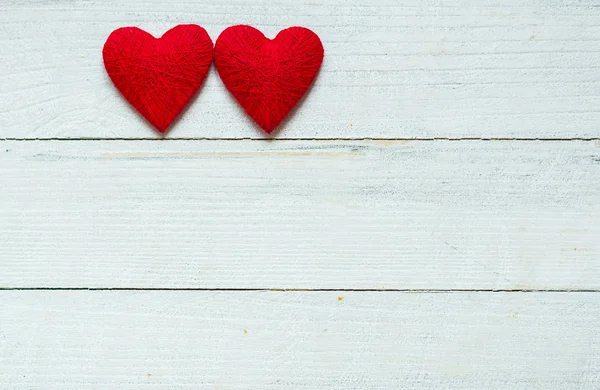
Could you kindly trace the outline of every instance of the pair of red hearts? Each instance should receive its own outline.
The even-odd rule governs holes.
[[[138,110],[159,132],[164,133],[172,122],[182,111],[204,82],[213,59],[213,44],[208,34],[202,27],[195,25],[177,25],[158,39],[136,27],[119,28],[111,33],[103,47],[103,58],[107,73],[116,87],[130,104]],[[225,86],[247,113],[262,128],[269,134],[277,127],[308,90],[319,70],[323,59],[323,46],[317,35],[310,30],[302,27],[293,27],[283,30],[271,41],[258,30],[250,26],[240,25],[230,27],[223,31],[217,40],[214,49],[215,66]]]

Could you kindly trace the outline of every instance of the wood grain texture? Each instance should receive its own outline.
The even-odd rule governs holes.
[[[329,389],[600,389],[600,130],[600,7],[593,1],[534,0],[425,0],[238,0],[234,2],[179,0],[2,0],[0,8],[0,389]],[[233,139],[264,137],[235,104],[212,69],[202,91],[169,134],[170,138],[205,139],[182,141],[129,141],[108,138],[158,138],[148,125],[122,100],[104,72],[100,50],[111,30],[134,24],[158,36],[178,23],[202,24],[214,40],[229,24],[251,24],[271,36],[291,25],[308,26],[323,39],[326,55],[321,73],[310,93],[273,142]],[[401,141],[413,138],[478,139],[469,141]],[[98,141],[57,141],[50,138],[94,138]],[[122,289],[118,291],[56,290],[69,288]],[[338,291],[241,291],[289,289]]]
[[[4,0],[0,6],[0,138],[86,137],[156,137],[147,124],[120,97],[104,72],[100,49],[112,29],[134,24],[158,36],[177,23],[203,24],[214,40],[228,25],[244,23],[256,26],[270,36],[293,24],[311,28],[323,39],[326,55],[322,71],[308,97],[277,136],[281,138],[481,138],[598,138],[600,118],[600,49],[600,8],[592,1],[567,2],[559,0],[452,1],[401,1],[393,0],[347,1],[331,0],[319,3],[291,0],[241,0],[227,5],[218,0],[165,2],[157,0],[101,1],[20,1]],[[255,127],[227,93],[213,68],[201,93],[168,136],[173,137],[263,138],[263,134]]]
[[[79,389],[83,388],[218,389],[442,389],[599,389],[600,335],[596,326],[600,321],[600,303],[596,293],[448,293],[442,294],[374,293],[238,292],[77,292],[1,291],[0,296],[0,388]]]
[[[594,141],[235,141],[5,141],[0,143],[0,165],[3,181],[0,190],[0,265],[0,287],[329,288],[459,289],[600,289],[600,144]]]

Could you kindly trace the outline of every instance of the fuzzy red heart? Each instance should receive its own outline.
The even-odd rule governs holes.
[[[136,27],[123,27],[112,32],[104,45],[103,56],[105,67],[109,76],[116,87],[129,103],[139,111],[159,132],[164,133],[172,122],[181,112],[203,83],[209,70],[213,54],[213,44],[208,34],[202,27],[195,25],[178,25],[165,33],[161,38],[155,38],[148,33]]]
[[[262,32],[250,26],[239,25],[226,28],[218,38],[215,44],[215,66],[225,86],[253,120],[268,133],[272,132],[306,93],[319,71],[323,59],[324,51],[321,41],[315,33],[303,27],[293,27],[283,30],[272,40],[265,37]]]

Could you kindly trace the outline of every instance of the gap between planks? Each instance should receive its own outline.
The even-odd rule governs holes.
[[[600,289],[390,289],[362,288],[355,289],[351,288],[146,288],[124,287],[99,287],[95,288],[87,287],[0,287],[0,292],[3,291],[183,291],[214,291],[237,292],[384,292],[407,293],[423,293],[427,294],[442,293],[472,293],[476,292],[483,293],[599,293]]]
[[[21,141],[25,142],[38,141],[255,141],[284,142],[307,141],[324,141],[328,142],[343,141],[376,141],[391,142],[396,141],[400,142],[413,141],[518,141],[553,141],[557,142],[572,141],[600,141],[600,137],[584,138],[585,137],[562,138],[482,138],[475,137],[447,138],[442,137],[422,138],[323,138],[271,138],[267,137],[259,138],[254,137],[244,138],[227,138],[191,137],[147,137],[125,138],[80,137],[74,138],[57,137],[43,138],[0,138],[0,141]]]

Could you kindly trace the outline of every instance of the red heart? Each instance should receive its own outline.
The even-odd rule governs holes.
[[[129,103],[139,111],[159,132],[164,133],[172,122],[184,108],[200,87],[205,79],[212,61],[213,44],[208,34],[202,27],[195,25],[178,25],[165,33],[161,38],[155,38],[148,33],[136,27],[123,27],[112,32],[105,43],[103,50],[103,57],[106,70],[113,83]]]
[[[321,41],[315,33],[303,27],[293,27],[283,30],[272,40],[265,37],[262,32],[250,26],[240,25],[226,28],[218,38],[215,45],[215,66],[225,86],[253,120],[268,133],[272,132],[281,122],[307,91],[317,74],[322,63],[324,50]]]

